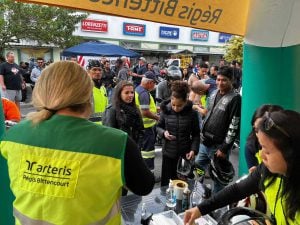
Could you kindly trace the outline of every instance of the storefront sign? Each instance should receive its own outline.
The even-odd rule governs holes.
[[[191,40],[196,41],[208,41],[209,37],[209,31],[203,30],[192,30],[191,33]]]
[[[146,25],[141,24],[129,23],[125,23],[124,21],[123,26],[123,33],[124,35],[139,36],[145,36],[146,29]]]
[[[219,41],[218,39],[219,43],[227,43],[232,36],[231,34],[221,33],[219,33]]]
[[[81,25],[81,30],[83,31],[100,32],[108,32],[108,22],[103,20],[99,20],[85,19],[86,20],[82,20]]]
[[[168,27],[160,26],[159,33],[159,37],[161,38],[178,39],[179,39],[179,28],[172,27]]]

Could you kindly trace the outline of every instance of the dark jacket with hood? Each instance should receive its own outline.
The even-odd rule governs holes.
[[[196,111],[192,109],[192,102],[189,101],[183,109],[183,110],[177,113],[172,110],[170,99],[161,103],[161,114],[160,119],[157,125],[157,131],[159,136],[163,138],[163,147],[162,145],[163,155],[164,155],[170,158],[177,158],[181,156],[185,158],[185,154],[193,150],[197,154],[199,149],[200,139],[200,132],[199,125],[198,116]],[[164,138],[164,133],[166,130],[172,135],[176,136],[176,140],[171,141]]]

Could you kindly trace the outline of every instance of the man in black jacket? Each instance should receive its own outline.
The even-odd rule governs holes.
[[[234,92],[232,84],[233,80],[233,73],[232,68],[225,66],[220,68],[216,81],[218,89],[212,94],[208,104],[208,112],[202,126],[201,135],[201,145],[196,160],[196,164],[202,168],[206,169],[214,155],[218,157],[229,158],[230,150],[235,140],[238,136],[240,124],[241,106],[241,99],[240,95]],[[217,181],[214,184],[214,194],[225,187]]]

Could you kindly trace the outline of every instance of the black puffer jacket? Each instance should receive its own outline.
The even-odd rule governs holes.
[[[162,112],[157,127],[157,131],[159,136],[163,138],[163,145],[162,149],[164,154],[170,158],[177,158],[180,156],[184,157],[186,153],[190,152],[192,150],[197,154],[199,149],[200,139],[200,133],[198,117],[197,112],[192,109],[192,102],[189,101],[182,111],[177,113],[172,110],[170,100],[162,102],[161,107]],[[172,135],[176,136],[176,140],[170,141],[164,138],[164,133],[166,130]]]

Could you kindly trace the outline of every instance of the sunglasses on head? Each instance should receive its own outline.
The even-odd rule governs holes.
[[[264,129],[267,131],[272,130],[270,129],[274,128],[276,129],[287,137],[290,138],[290,136],[287,131],[286,131],[281,127],[275,123],[273,119],[270,117],[270,113],[268,112],[265,113],[266,120],[264,122]]]

